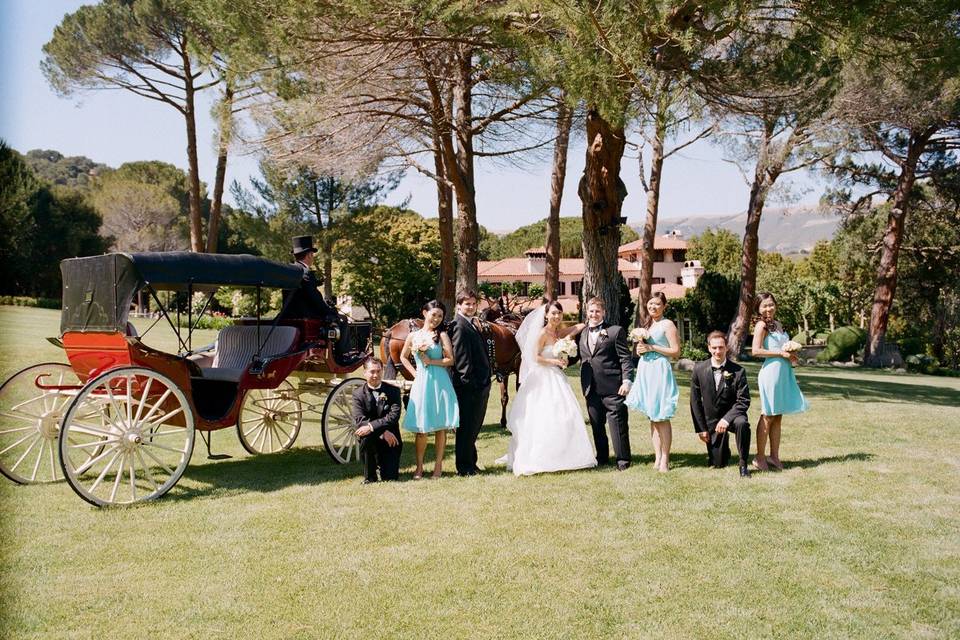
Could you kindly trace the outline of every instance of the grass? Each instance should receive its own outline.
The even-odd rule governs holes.
[[[66,484],[19,487],[0,478],[0,638],[121,638],[578,637],[740,638],[744,636],[818,638],[943,638],[960,636],[960,457],[955,443],[960,421],[960,379],[806,367],[797,375],[814,408],[809,413],[784,418],[783,457],[788,469],[740,481],[735,468],[709,470],[686,409],[688,377],[680,373],[681,406],[674,424],[674,469],[667,475],[654,474],[647,427],[641,416],[630,413],[635,466],[625,473],[599,470],[516,478],[490,464],[507,449],[507,435],[494,423],[500,412],[493,397],[478,449],[489,471],[479,477],[360,486],[357,468],[334,465],[323,450],[317,423],[306,424],[292,451],[258,459],[244,454],[232,429],[214,433],[214,450],[234,457],[211,462],[199,443],[185,476],[163,500],[130,508],[97,510],[78,499]],[[42,338],[57,334],[57,312],[0,306],[0,376],[29,364],[62,356]],[[404,448],[405,476],[412,472],[412,440]],[[747,366],[755,390],[756,366]],[[159,346],[170,338],[152,333]],[[452,438],[446,468],[452,469]]]

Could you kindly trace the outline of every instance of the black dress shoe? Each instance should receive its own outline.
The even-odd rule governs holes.
[[[618,461],[617,464],[617,470],[620,471],[624,471],[630,467],[630,462],[626,461]]]
[[[375,479],[369,479],[365,478],[362,482],[361,484],[365,485],[370,484],[376,483],[379,481]]]
[[[748,467],[744,465],[743,465],[739,467],[739,474],[741,478],[748,478],[752,476]]]

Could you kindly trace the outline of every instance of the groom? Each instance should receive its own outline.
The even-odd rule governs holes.
[[[594,297],[589,300],[587,307],[588,327],[581,332],[578,343],[581,366],[580,373],[582,390],[585,398],[595,444],[598,465],[609,464],[609,446],[605,427],[608,423],[618,470],[623,471],[630,466],[630,452],[627,411],[624,400],[629,391],[634,368],[631,356],[622,327],[606,323],[604,302],[599,298]]]
[[[486,346],[476,314],[478,301],[478,295],[470,289],[457,294],[456,316],[448,327],[454,353],[454,364],[450,371],[459,407],[460,425],[456,431],[455,452],[455,462],[458,475],[465,476],[476,475],[478,471],[476,441],[483,423],[491,386],[491,368]]]
[[[713,331],[708,335],[707,343],[711,358],[696,364],[692,372],[690,400],[692,418],[698,436],[706,445],[710,467],[720,468],[726,466],[730,456],[728,431],[735,434],[739,460],[740,477],[746,478],[750,476],[747,464],[751,433],[747,413],[750,403],[750,393],[744,369],[739,365],[728,360],[726,336],[723,332]]]

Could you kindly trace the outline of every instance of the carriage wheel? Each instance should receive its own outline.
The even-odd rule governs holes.
[[[80,391],[64,416],[59,441],[62,470],[72,489],[85,500],[95,505],[128,504],[161,497],[180,479],[192,455],[195,433],[193,415],[185,394],[168,377],[145,368],[130,367],[113,370],[91,379]],[[102,407],[95,417],[91,407]],[[99,451],[94,457],[88,454],[90,450]]]
[[[352,394],[354,390],[366,382],[361,378],[349,378],[337,385],[329,395],[324,405],[322,417],[322,434],[323,442],[327,452],[334,461],[340,464],[359,460],[359,444],[355,433],[357,428],[352,416]]]
[[[15,374],[0,387],[0,473],[18,484],[50,482],[62,480],[57,453],[56,440],[59,434],[61,420],[69,404],[76,394],[80,382],[70,366],[62,363],[46,363],[31,366]],[[45,389],[40,386],[76,386],[68,390]]]
[[[294,443],[300,431],[302,419],[302,408],[297,390],[289,381],[285,380],[277,389],[253,389],[247,392],[237,423],[238,436],[243,447],[250,453],[255,455],[274,452],[287,449]]]

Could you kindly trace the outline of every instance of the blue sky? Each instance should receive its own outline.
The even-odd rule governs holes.
[[[182,116],[170,107],[121,91],[98,91],[59,98],[48,85],[40,69],[41,50],[64,15],[87,3],[80,0],[0,0],[0,138],[21,152],[36,148],[55,149],[67,155],[83,155],[112,167],[134,160],[162,160],[186,169],[186,143]],[[744,211],[749,191],[736,167],[723,161],[721,148],[707,142],[700,142],[681,151],[666,163],[661,194],[661,219],[698,215],[728,215]],[[492,230],[509,230],[544,218],[548,212],[550,160],[522,168],[480,159],[476,168],[478,222]],[[436,215],[436,192],[434,182],[410,171],[389,199],[392,204],[410,198],[409,206],[427,217]],[[575,188],[584,166],[583,131],[573,132],[561,215],[581,215]],[[198,139],[201,179],[211,184],[215,168],[215,132],[209,114],[209,101],[198,106]],[[637,160],[625,158],[621,175],[630,192],[623,208],[631,224],[641,224],[645,213],[645,200],[637,173]],[[247,184],[249,176],[257,174],[256,157],[234,155],[230,161],[227,179]],[[815,203],[821,189],[806,176],[795,180],[801,203]]]

